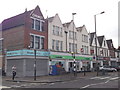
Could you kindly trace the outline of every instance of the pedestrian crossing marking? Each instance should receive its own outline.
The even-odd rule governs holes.
[[[112,80],[119,79],[119,77],[112,77],[114,78],[110,77],[93,77],[89,79],[96,79],[100,80],[101,78],[101,80],[108,79]]]
[[[10,88],[12,87],[4,86],[0,86],[0,89],[5,88]]]

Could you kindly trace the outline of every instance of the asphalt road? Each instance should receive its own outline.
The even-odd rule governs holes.
[[[120,86],[119,84],[120,80],[119,82],[120,78],[119,79],[118,74],[113,72],[114,73],[110,73],[112,74],[108,76],[104,76],[88,77],[82,77],[76,80],[65,81],[63,82],[47,83],[27,83],[23,82],[25,83],[21,82],[11,82],[3,81],[3,86],[1,87],[5,88],[3,87],[10,88],[118,88]]]

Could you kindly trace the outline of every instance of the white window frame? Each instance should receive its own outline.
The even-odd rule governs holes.
[[[36,35],[38,37],[40,37],[40,44],[39,49],[41,49],[41,38],[44,38],[45,40],[45,36],[43,36],[35,34],[30,33],[30,37],[31,35],[34,36],[34,42],[33,49],[37,49],[35,47],[35,39]]]
[[[30,18],[34,20],[34,28],[31,29],[37,30],[35,26],[35,22],[36,20],[40,21],[40,30],[37,31],[45,31],[43,30],[42,29],[41,23],[44,23],[45,21],[37,18],[31,17]]]

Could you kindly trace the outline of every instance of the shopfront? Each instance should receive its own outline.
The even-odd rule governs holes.
[[[66,55],[68,54],[64,55],[57,55],[53,54],[55,55],[51,54],[50,57],[49,65],[54,65],[59,63],[60,61],[62,65],[62,66],[65,70],[67,72],[71,72],[73,69],[73,65],[74,63],[72,55],[70,54]],[[85,70],[90,70],[91,67],[92,69],[92,64],[91,66],[92,62],[91,64],[92,60],[92,57],[88,56],[78,55],[75,56],[76,64],[77,71],[79,71],[83,70],[84,65],[87,69]]]
[[[118,66],[118,62],[117,64],[118,60],[117,58],[110,58],[110,62],[112,67],[114,67]]]
[[[17,77],[30,76],[34,76],[34,71],[35,59],[35,55],[34,50],[30,50],[24,49],[23,50],[9,51],[7,53],[7,58],[6,56],[7,61],[6,66],[7,66],[6,70],[7,70],[6,74],[8,75],[6,76],[10,76],[12,75],[11,71],[12,73],[12,66],[15,65],[17,69],[16,68],[17,73]],[[49,65],[48,67],[49,63],[49,57],[50,53],[45,51],[36,51],[36,76],[47,75],[49,74],[48,69]]]

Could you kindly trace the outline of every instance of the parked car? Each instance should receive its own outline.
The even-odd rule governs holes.
[[[100,66],[99,69],[101,72],[102,70],[109,71],[117,71],[117,69],[109,66]]]
[[[117,69],[117,71],[120,71],[120,66],[114,66],[113,68]]]
[[[120,71],[120,66],[114,67],[118,70],[116,71]]]

